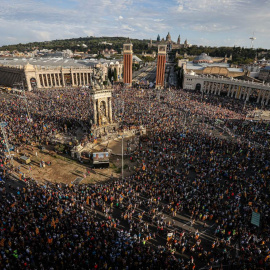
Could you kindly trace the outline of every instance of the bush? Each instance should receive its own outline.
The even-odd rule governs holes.
[[[57,152],[62,153],[63,153],[65,149],[65,145],[59,144],[54,147]]]

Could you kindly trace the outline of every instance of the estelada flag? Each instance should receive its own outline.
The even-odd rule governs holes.
[[[4,247],[4,245],[5,239],[3,237],[0,242],[0,246],[3,247]]]
[[[12,209],[16,204],[16,202],[14,202],[11,206]]]
[[[50,236],[47,240],[50,245],[53,241],[53,240]]]

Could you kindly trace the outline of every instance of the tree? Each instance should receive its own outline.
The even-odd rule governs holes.
[[[117,81],[117,72],[116,68],[114,68],[114,72],[113,77],[114,77],[114,81]]]
[[[108,79],[111,81],[112,74],[111,69],[110,67],[108,70]]]
[[[160,35],[158,34],[157,38],[157,42],[160,42]]]

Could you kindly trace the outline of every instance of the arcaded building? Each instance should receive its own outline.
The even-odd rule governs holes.
[[[179,61],[178,66],[181,64],[181,66],[183,69],[185,73],[187,73],[194,72],[195,74],[210,75],[218,75],[228,77],[237,77],[245,75],[245,70],[244,72],[243,68],[239,68],[231,67],[230,64],[223,62],[217,63],[219,62],[214,62],[212,58],[208,55],[204,53],[200,55],[196,57],[195,57],[193,61],[187,61],[183,62]]]
[[[23,82],[25,89],[30,91],[34,89],[52,88],[75,87],[85,86],[90,84],[91,77],[98,71],[102,71],[102,78],[105,82],[108,78],[108,70],[111,69],[117,72],[117,78],[121,79],[123,66],[118,60],[102,60],[90,59],[80,60],[60,58],[32,58],[26,59],[8,58],[6,59],[0,59],[0,85],[8,86],[12,87],[17,84]]]

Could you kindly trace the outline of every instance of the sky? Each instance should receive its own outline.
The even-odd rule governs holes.
[[[180,34],[182,44],[186,38],[189,44],[208,46],[238,46],[250,48],[251,44],[250,37],[255,36],[254,48],[263,48],[270,49],[270,0],[0,0],[0,46],[5,45],[38,41],[47,41],[57,39],[62,39],[91,36],[119,36],[142,39],[156,39],[158,34],[165,38],[169,31],[174,42]]]

